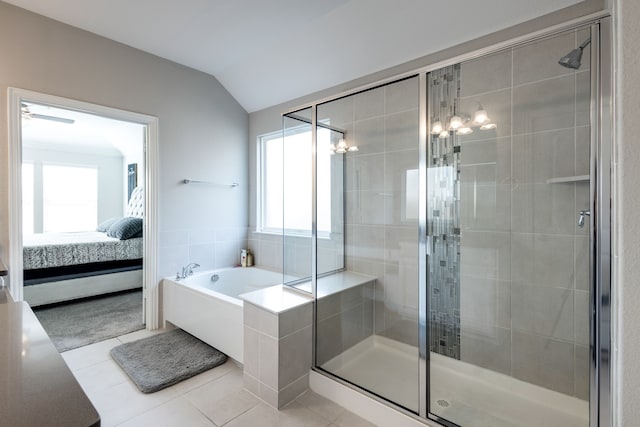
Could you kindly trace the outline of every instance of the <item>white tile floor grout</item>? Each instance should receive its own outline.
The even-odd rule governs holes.
[[[160,426],[201,427],[221,426],[238,427],[302,426],[307,427],[365,427],[373,425],[336,404],[312,392],[308,391],[279,412],[263,403],[243,388],[242,369],[229,359],[225,364],[158,392],[150,394],[141,393],[127,376],[111,358],[109,354],[110,349],[120,344],[149,336],[158,332],[142,330],[63,353],[61,355],[100,414],[103,427],[119,426],[128,427]]]

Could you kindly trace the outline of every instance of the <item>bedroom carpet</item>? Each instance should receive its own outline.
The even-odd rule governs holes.
[[[37,307],[33,309],[37,317],[59,352],[62,352],[139,330],[144,328],[142,321],[142,290],[93,299],[42,308]]]
[[[115,347],[110,352],[112,359],[126,372],[142,393],[153,393],[222,364],[227,360],[227,356],[219,351],[180,329],[176,329],[171,331],[159,334]]]

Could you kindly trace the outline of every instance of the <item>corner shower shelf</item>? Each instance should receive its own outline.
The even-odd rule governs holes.
[[[547,184],[564,183],[572,183],[587,182],[591,179],[589,175],[580,175],[578,176],[574,176],[562,177],[547,179],[546,182]]]

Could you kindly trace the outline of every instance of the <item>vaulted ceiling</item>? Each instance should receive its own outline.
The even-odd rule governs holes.
[[[215,76],[249,113],[254,111],[352,80],[363,76],[496,31],[579,2],[579,0],[440,0],[107,0],[3,0],[15,5],[193,68]]]

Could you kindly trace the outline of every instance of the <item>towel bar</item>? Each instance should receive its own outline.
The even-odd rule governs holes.
[[[235,182],[234,182],[230,184],[220,184],[212,182],[207,181],[195,180],[187,179],[183,179],[181,182],[184,184],[200,184],[213,185],[217,185],[229,187],[234,188],[239,186],[239,183]]]

